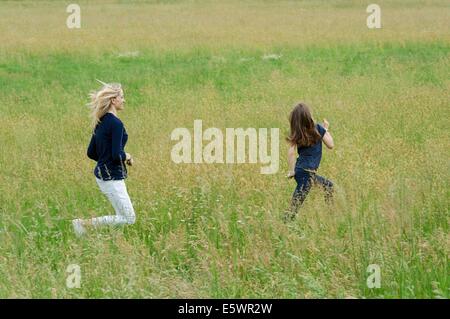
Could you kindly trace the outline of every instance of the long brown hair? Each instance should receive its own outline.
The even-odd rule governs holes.
[[[317,130],[314,122],[309,108],[305,103],[301,102],[295,106],[290,115],[289,122],[290,120],[290,135],[285,139],[293,145],[296,145],[302,147],[308,147],[313,145],[317,143],[321,138],[321,136]]]

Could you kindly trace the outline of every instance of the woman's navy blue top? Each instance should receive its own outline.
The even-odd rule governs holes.
[[[313,145],[309,147],[299,147],[297,148],[299,156],[296,163],[296,169],[301,168],[299,169],[317,170],[319,166],[321,160],[322,154],[322,139],[326,132],[325,128],[319,124],[316,124],[316,128],[319,133],[321,137],[318,142]]]
[[[128,136],[121,120],[112,113],[107,113],[100,118],[100,123],[95,127],[87,152],[87,156],[91,159],[97,161],[94,171],[94,175],[101,180],[121,180],[127,178],[127,170],[124,162],[126,159],[126,155],[124,149],[128,139]]]

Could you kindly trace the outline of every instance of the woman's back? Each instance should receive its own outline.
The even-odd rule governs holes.
[[[128,139],[128,136],[121,120],[111,113],[107,113],[101,117],[100,122],[95,128],[87,153],[90,158],[96,160],[97,164],[94,170],[94,173],[97,178],[104,180],[116,180],[125,179],[127,176],[127,170],[124,164],[126,157],[124,150],[125,145]]]

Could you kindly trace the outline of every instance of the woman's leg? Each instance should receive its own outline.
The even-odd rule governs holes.
[[[325,201],[330,204],[332,202],[333,196],[334,187],[332,181],[325,178],[325,177],[318,175],[314,175],[314,182],[318,184],[324,189],[325,195]]]
[[[93,218],[89,221],[93,226],[110,225],[116,225],[133,224],[135,221],[135,212],[128,194],[124,180],[120,180],[104,181],[96,179],[100,189],[107,197],[111,203],[117,215],[110,215]]]
[[[290,211],[286,214],[285,219],[290,219],[290,220],[294,219],[297,213],[299,208],[303,203],[305,199],[311,188],[311,176],[309,172],[308,172],[301,169],[296,171],[295,178],[297,185],[292,197]]]

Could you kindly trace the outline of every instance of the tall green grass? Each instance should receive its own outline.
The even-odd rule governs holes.
[[[313,298],[444,298],[448,298],[449,206],[449,43],[443,40],[427,41],[401,41],[355,41],[326,45],[301,45],[277,43],[268,47],[219,48],[206,45],[182,49],[139,48],[138,56],[120,56],[117,51],[18,50],[0,55],[1,178],[0,185],[0,296],[45,298],[114,297]],[[320,173],[332,179],[336,186],[335,204],[325,205],[320,190],[314,189],[301,209],[296,221],[285,225],[280,217],[288,205],[295,183],[284,178],[286,168],[285,145],[280,142],[281,168],[275,175],[259,175],[259,165],[176,165],[170,159],[170,132],[179,126],[192,129],[194,119],[203,119],[203,127],[280,127],[283,136],[287,134],[289,110],[298,99],[311,104],[316,120],[329,119],[336,146],[332,152],[325,151]],[[79,240],[74,236],[69,220],[112,213],[112,208],[97,188],[92,172],[94,165],[85,155],[90,136],[86,94],[97,86],[96,79],[123,84],[127,102],[122,117],[129,135],[128,152],[134,155],[136,162],[129,172],[128,189],[137,214],[137,224],[123,229],[104,229]],[[66,288],[66,269],[69,264],[81,265],[81,289]],[[366,283],[370,263],[381,266],[381,289],[369,289]],[[268,53],[280,55],[279,59],[262,59]]]

